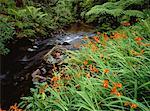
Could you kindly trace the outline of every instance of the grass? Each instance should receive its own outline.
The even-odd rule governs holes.
[[[101,34],[99,33],[91,40],[85,37],[83,40],[85,44],[83,44],[81,50],[75,51],[67,51],[69,57],[64,61],[69,64],[58,71],[54,72],[53,78],[51,80],[44,83],[36,83],[36,88],[31,88],[32,96],[21,98],[24,100],[18,105],[26,110],[39,111],[150,111],[150,95],[149,97],[150,89],[150,84],[149,80],[150,76],[150,55],[149,40],[145,37],[138,31],[135,30],[136,24],[135,26],[125,27],[111,32],[113,35],[109,37],[105,34]]]

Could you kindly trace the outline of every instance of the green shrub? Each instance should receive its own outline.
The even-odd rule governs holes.
[[[56,5],[57,6],[53,7],[55,19],[59,26],[62,26],[67,25],[75,21],[75,15],[76,15],[74,11],[73,2],[72,0],[59,0]]]
[[[9,17],[5,16],[2,16],[1,14],[0,19],[0,54],[6,54],[10,51],[8,50],[10,49],[6,48],[6,43],[7,45],[8,40],[12,39],[13,36],[12,36],[14,33],[14,28],[12,23],[8,22]]]

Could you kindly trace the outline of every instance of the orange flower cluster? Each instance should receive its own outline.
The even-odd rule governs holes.
[[[143,45],[142,40],[144,39],[140,37],[137,37],[134,39],[138,45]]]
[[[88,61],[86,60],[82,63],[85,65],[89,64],[88,63]]]
[[[136,50],[131,50],[130,53],[135,56],[139,56],[143,54],[144,54],[144,50],[141,50],[140,53],[135,51]]]
[[[9,110],[12,111],[24,111],[22,109],[18,108],[17,103],[13,104],[15,105],[10,106]]]
[[[98,73],[99,71],[97,68],[92,65],[88,66],[90,67],[90,71],[93,73]]]
[[[103,73],[106,74],[110,72],[110,70],[108,69],[104,69]]]
[[[95,44],[92,44],[91,48],[94,53],[98,48]]]
[[[59,79],[60,81],[60,77],[58,76],[54,76],[51,80],[51,82],[52,86],[51,84],[52,88],[54,88],[54,89],[59,87],[60,85],[58,82]]]
[[[122,88],[122,84],[120,83],[114,83],[114,86],[118,88]]]
[[[123,33],[114,32],[113,35],[110,36],[110,38],[114,39],[127,38],[127,36]]]
[[[44,94],[45,93],[45,89],[49,86],[48,85],[47,83],[46,85],[40,88],[39,91],[40,94]]]
[[[103,36],[104,37],[104,41],[108,41],[109,38],[107,34],[105,32]]]
[[[137,108],[138,106],[138,105],[133,103],[129,106],[132,108]]]
[[[144,43],[142,42],[143,38],[141,37],[137,37],[134,39],[138,45],[149,46],[150,46],[150,44]]]
[[[136,107],[137,109],[138,105],[134,103],[128,102],[128,101],[124,103],[124,106],[130,106],[130,107],[135,109]]]
[[[51,82],[56,82],[61,79],[60,78],[59,76],[53,76],[51,80]]]
[[[114,83],[114,85],[112,89],[111,90],[111,94],[114,94],[118,96],[121,96],[121,94],[122,93],[118,92],[117,88],[122,88],[122,84],[120,83]]]
[[[99,37],[95,36],[93,38],[98,44],[100,42]]]
[[[108,88],[109,86],[109,81],[108,80],[104,80],[103,82],[103,86],[104,88]]]

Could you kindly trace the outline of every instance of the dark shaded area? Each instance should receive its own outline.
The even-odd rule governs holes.
[[[29,94],[31,86],[32,88],[32,78],[30,74],[41,64],[42,60],[42,56],[47,52],[48,52],[47,48],[51,48],[51,46],[44,46],[41,41],[41,44],[42,48],[34,52],[30,52],[26,50],[31,47],[33,44],[32,42],[26,39],[22,39],[20,40],[19,40],[13,44],[14,43],[9,44],[8,47],[10,48],[10,52],[8,55],[4,56],[1,57],[1,73],[0,77],[1,83],[1,99],[0,101],[2,109],[8,109],[10,105],[12,105],[17,102],[18,104],[20,97],[21,97]],[[24,59],[26,55],[27,58],[25,59],[23,61],[23,57]]]

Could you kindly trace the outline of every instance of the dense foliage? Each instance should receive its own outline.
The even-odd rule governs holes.
[[[0,0],[0,29],[1,33],[0,40],[0,54],[6,54],[10,51],[6,48],[9,40],[25,38],[48,37],[50,37],[51,32],[55,31],[74,22],[78,22],[78,19],[91,24],[95,26],[97,31],[101,31],[91,39],[84,37],[81,49],[77,51],[67,51],[68,57],[65,61],[68,65],[63,66],[59,71],[55,70],[52,75],[53,77],[48,79],[45,83],[35,83],[36,88],[31,88],[31,96],[22,98],[22,102],[18,105],[23,109],[18,109],[17,103],[16,105],[10,107],[10,111],[16,109],[14,110],[20,111],[24,109],[28,111],[103,111],[101,110],[112,111],[149,111],[150,107],[150,102],[149,95],[150,84],[149,80],[150,76],[150,42],[149,44],[150,36],[150,12],[148,4],[148,0]]]
[[[36,110],[34,111],[42,110],[55,111],[53,110],[62,111],[99,111],[103,110],[112,111],[120,110],[125,111],[132,110],[149,111],[150,106],[149,95],[148,97],[150,81],[149,83],[150,60],[149,37],[150,31],[146,30],[150,28],[147,21],[143,20],[130,27],[124,27],[124,26],[113,31],[111,31],[111,35],[108,37],[107,33],[102,33],[98,32],[96,36],[91,40],[86,37],[82,40],[86,43],[82,45],[82,49],[76,52],[72,51],[68,51],[69,58],[65,61],[69,64],[63,68],[59,71],[55,71],[52,78],[46,82],[42,83],[35,83],[37,88],[32,88],[31,91],[32,95],[28,97],[23,97],[23,102],[19,103],[21,107],[27,110]],[[144,30],[140,32],[139,30]]]

